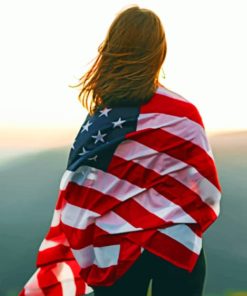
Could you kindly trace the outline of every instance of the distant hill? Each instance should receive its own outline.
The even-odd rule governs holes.
[[[69,146],[36,153],[28,154],[5,163],[0,170],[1,205],[0,224],[1,241],[0,248],[1,257],[0,274],[0,296],[16,295],[6,291],[19,291],[30,277],[35,270],[36,255],[41,242],[49,227],[58,193],[60,180],[66,165],[69,152]],[[247,201],[246,197],[247,189],[247,132],[230,134],[214,135],[210,139],[216,162],[223,191],[220,217],[208,230],[204,236],[204,247],[206,252],[208,269],[207,276],[206,292],[211,295],[223,295],[223,291],[232,290],[247,290],[247,237],[246,233],[247,219]]]

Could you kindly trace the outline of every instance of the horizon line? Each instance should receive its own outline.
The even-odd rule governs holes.
[[[44,127],[32,128],[23,128],[19,127],[18,129],[6,128],[0,128],[0,132],[2,137],[0,148],[2,151],[7,150],[17,151],[34,150],[49,149],[63,147],[71,146],[79,130],[78,128],[74,127],[68,127],[62,128],[54,127],[48,128]],[[239,129],[209,129],[205,128],[208,137],[213,137],[221,135],[226,135],[247,133],[247,128]]]

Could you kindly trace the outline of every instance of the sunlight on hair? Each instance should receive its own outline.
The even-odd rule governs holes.
[[[104,39],[98,47],[98,54],[93,64],[87,72],[81,76],[78,84],[70,87],[80,87],[80,92],[78,98],[84,108],[85,107],[92,116],[98,107],[104,107],[140,105],[149,101],[160,84],[159,79],[159,73],[165,59],[167,47],[164,28],[160,19],[152,10],[140,8],[138,5],[131,5],[118,13],[109,28]]]

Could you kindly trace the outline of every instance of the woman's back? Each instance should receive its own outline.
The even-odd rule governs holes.
[[[202,234],[217,217],[219,213],[220,190],[211,150],[206,138],[200,115],[195,106],[181,97],[177,96],[160,86],[150,101],[140,107],[126,107],[106,108],[88,118],[80,130],[71,153],[72,161],[62,182],[65,192],[63,196],[67,202],[62,215],[62,223],[70,227],[66,233],[67,238],[73,237],[73,254],[83,268],[83,277],[89,285],[108,285],[114,283],[139,256],[142,247],[189,271],[193,269],[201,250],[202,242]],[[78,238],[70,228],[82,229]],[[78,195],[70,194],[70,185],[72,191],[77,190]],[[104,277],[98,276],[104,268]],[[89,125],[88,132],[82,128]],[[132,259],[126,257],[126,251]],[[121,272],[117,270],[121,264]],[[75,182],[71,186],[68,182]]]

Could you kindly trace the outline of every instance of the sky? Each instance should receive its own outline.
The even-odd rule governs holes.
[[[247,21],[246,14],[247,2],[243,0],[185,0],[149,0],[135,1],[117,0],[91,1],[75,0],[68,1],[58,0],[9,0],[0,2],[0,34],[1,38],[0,57],[0,77],[1,81],[0,94],[1,105],[0,112],[0,129],[1,137],[0,148],[7,150],[48,147],[71,144],[85,117],[87,112],[81,105],[77,98],[78,90],[70,88],[69,85],[76,84],[79,78],[88,68],[89,63],[96,57],[99,44],[104,40],[107,30],[118,12],[129,5],[134,4],[153,10],[160,18],[164,26],[167,43],[167,53],[163,68],[166,78],[161,81],[165,86],[185,97],[197,106],[202,116],[206,129],[209,133],[226,131],[247,130],[247,119],[246,112],[247,102],[246,78],[247,60],[246,56],[247,48]]]

